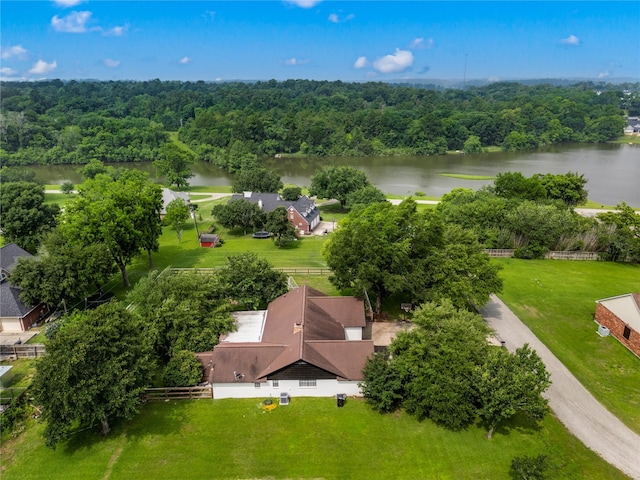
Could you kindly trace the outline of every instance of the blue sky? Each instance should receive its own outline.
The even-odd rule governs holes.
[[[66,0],[33,2],[2,0],[0,7],[0,75],[4,80],[49,78],[117,80],[257,80],[301,78],[323,80],[363,81],[410,78],[431,79],[475,79],[504,80],[534,78],[640,78],[640,1],[499,2],[361,1],[350,2],[305,0],[291,1],[90,1]]]

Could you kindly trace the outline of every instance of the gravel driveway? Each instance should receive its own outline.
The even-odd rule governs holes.
[[[510,352],[527,343],[535,350],[542,359],[551,375],[552,385],[545,394],[550,406],[560,421],[579,439],[588,447],[597,453],[608,462],[635,479],[640,480],[640,436],[632,431],[599,403],[578,381],[569,371],[515,315],[504,303],[493,295],[488,304],[482,309],[481,313],[490,326],[505,343]]]

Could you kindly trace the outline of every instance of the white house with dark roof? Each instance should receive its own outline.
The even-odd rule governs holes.
[[[271,302],[266,311],[246,312],[237,319],[237,331],[224,336],[212,352],[197,353],[204,368],[204,380],[213,386],[214,398],[255,398],[280,397],[281,393],[286,393],[291,397],[302,396],[325,397],[340,394],[361,395],[359,384],[363,379],[362,373],[366,360],[374,351],[373,341],[362,338],[366,323],[363,301],[353,297],[330,297],[306,285],[290,291]]]
[[[15,332],[26,331],[41,318],[48,313],[47,307],[42,304],[34,306],[25,304],[20,298],[20,289],[10,283],[9,278],[13,269],[17,263],[18,259],[22,257],[34,257],[29,253],[14,243],[10,243],[0,248],[0,331]]]
[[[320,212],[314,202],[306,196],[302,196],[298,199],[294,201],[284,201],[278,193],[272,193],[245,192],[242,194],[236,194],[232,196],[230,201],[237,200],[243,200],[257,204],[266,214],[281,206],[287,210],[289,222],[294,226],[298,234],[303,235],[308,235],[316,228],[320,221]]]

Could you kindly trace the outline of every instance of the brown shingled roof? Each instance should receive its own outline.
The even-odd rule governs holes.
[[[367,357],[373,353],[373,341],[350,341],[345,339],[344,327],[364,327],[366,323],[362,301],[351,297],[330,297],[310,287],[304,286],[288,292],[271,302],[267,309],[261,342],[249,343],[223,342],[216,346],[211,356],[202,358],[200,353],[201,363],[209,357],[213,370],[212,374],[205,373],[205,379],[213,383],[248,382],[264,381],[270,375],[300,361],[313,365],[334,375],[340,379],[361,380],[363,367]]]

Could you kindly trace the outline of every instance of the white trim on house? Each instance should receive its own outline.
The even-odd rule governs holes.
[[[281,392],[286,392],[291,397],[332,397],[339,393],[347,394],[349,396],[360,396],[362,395],[357,381],[340,381],[332,379],[326,380],[316,380],[316,387],[299,387],[299,380],[278,380],[278,386],[274,387],[271,381],[262,382],[261,387],[255,387],[253,383],[213,383],[213,393],[214,399],[233,398],[279,398]]]

